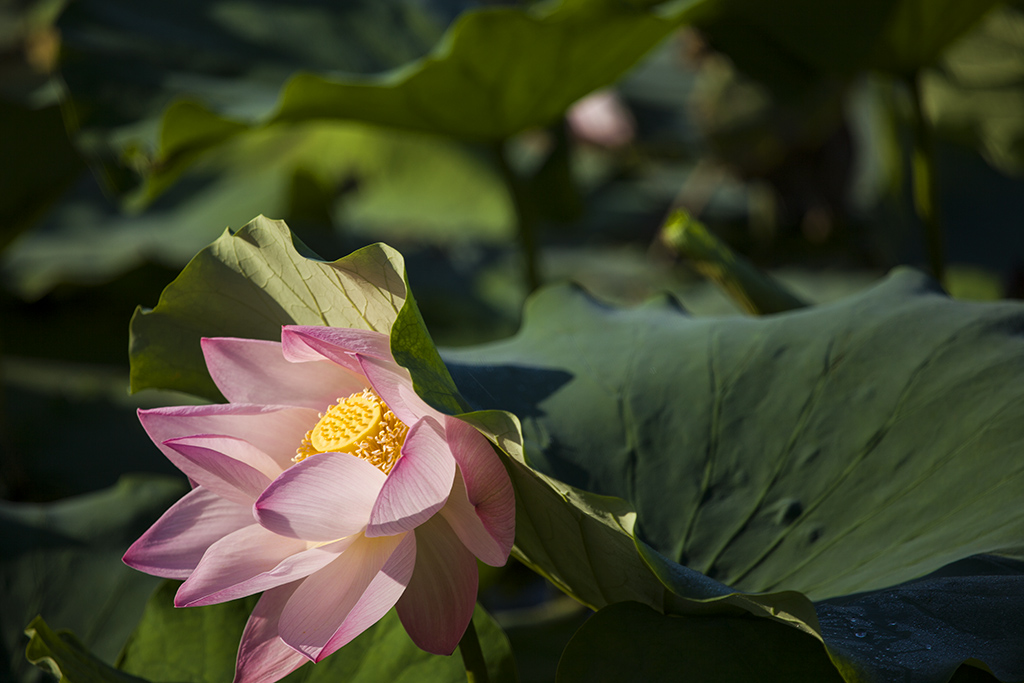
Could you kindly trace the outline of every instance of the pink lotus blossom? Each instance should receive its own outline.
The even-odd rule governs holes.
[[[177,607],[208,605],[263,592],[243,632],[236,668],[235,683],[277,680],[307,661],[317,662],[345,645],[394,607],[411,638],[422,650],[451,655],[471,619],[477,594],[477,559],[496,567],[506,563],[514,538],[514,498],[507,472],[487,440],[468,423],[433,410],[414,392],[409,372],[394,361],[386,334],[352,329],[284,326],[281,343],[233,338],[202,339],[207,368],[229,404],[174,407],[139,411],[143,427],[162,451],[195,485],[128,549],[124,562],[151,575],[184,580],[174,600]]]

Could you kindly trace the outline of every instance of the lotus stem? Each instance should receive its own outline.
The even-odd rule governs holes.
[[[938,199],[938,185],[934,135],[924,110],[920,73],[919,71],[907,78],[907,85],[911,95],[913,143],[912,158],[912,180],[915,211],[923,227],[928,258],[932,274],[938,281],[943,282],[945,268],[944,239]]]
[[[698,272],[714,282],[747,312],[756,315],[777,313],[804,307],[808,304],[789,291],[784,286],[733,251],[723,242],[710,233],[706,227],[683,210],[672,212],[661,231],[661,238],[668,247],[681,256],[689,259]]]
[[[460,642],[458,647],[463,659],[468,683],[489,683],[489,677],[486,664],[474,623],[471,619],[469,624]]]
[[[536,290],[541,285],[538,250],[536,242],[536,216],[526,183],[514,170],[508,160],[504,139],[494,144],[494,154],[497,165],[512,201],[517,224],[517,235],[520,246],[523,263],[525,284],[528,292]]]

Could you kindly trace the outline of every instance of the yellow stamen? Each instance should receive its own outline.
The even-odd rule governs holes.
[[[347,453],[368,461],[386,474],[391,471],[401,454],[401,450],[408,432],[408,427],[400,421],[377,394],[371,388],[344,398],[340,398],[323,413],[317,423],[306,435],[292,460],[297,463],[312,455],[329,452]]]

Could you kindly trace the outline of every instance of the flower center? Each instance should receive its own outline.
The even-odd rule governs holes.
[[[400,421],[377,394],[371,388],[344,398],[340,398],[323,413],[315,426],[307,433],[292,460],[297,463],[312,455],[329,452],[340,452],[353,455],[369,462],[386,474],[391,471],[401,454],[401,450],[408,432],[408,427]]]

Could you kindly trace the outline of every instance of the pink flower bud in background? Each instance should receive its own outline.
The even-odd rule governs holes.
[[[635,123],[632,115],[615,92],[611,90],[601,90],[590,94],[577,102],[571,107],[567,115],[568,121],[573,134],[580,140],[609,148],[619,148],[633,141],[635,133]]]

